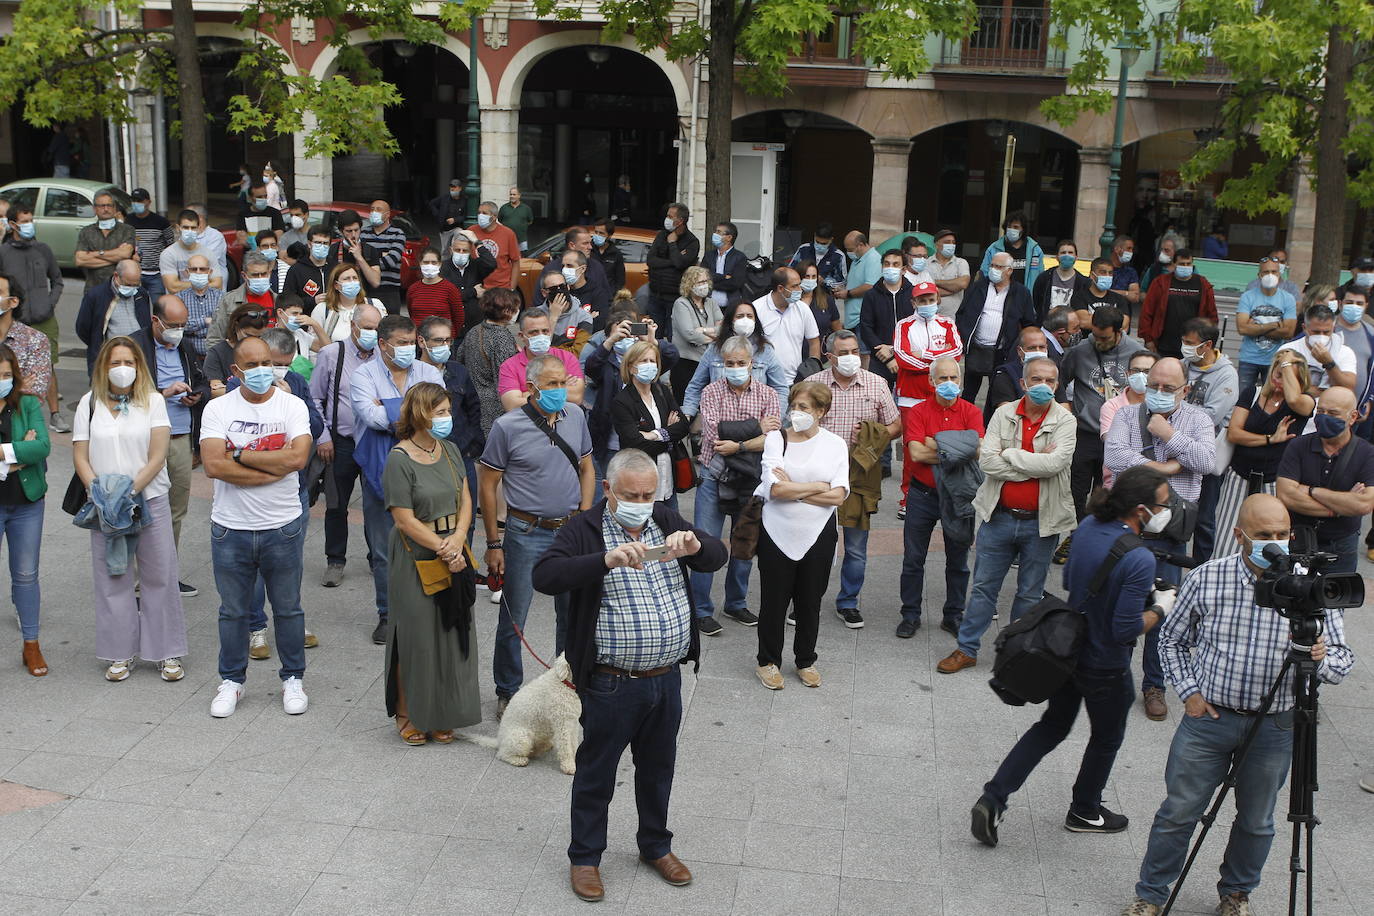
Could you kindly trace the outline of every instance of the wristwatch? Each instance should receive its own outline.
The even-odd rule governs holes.
[[[1336,364],[1334,360],[1329,360],[1321,364],[1325,370],[1329,371],[1335,368]]]
[[[236,448],[231,451],[231,456],[234,461],[242,465],[243,465],[241,457],[243,452],[243,448]]]

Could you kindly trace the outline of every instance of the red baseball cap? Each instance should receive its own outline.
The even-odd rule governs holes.
[[[912,294],[913,298],[917,296],[926,295],[938,295],[938,289],[934,283],[926,281],[922,281],[914,286]]]

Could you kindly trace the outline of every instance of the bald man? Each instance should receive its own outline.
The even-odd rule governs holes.
[[[142,286],[142,278],[138,261],[126,258],[116,264],[108,280],[87,288],[83,296],[76,322],[76,331],[79,338],[87,347],[88,374],[92,368],[97,354],[106,340],[113,337],[130,335],[151,324],[151,299]]]
[[[1321,392],[1313,419],[1317,431],[1292,439],[1285,450],[1277,472],[1276,494],[1293,516],[1293,525],[1310,527],[1315,531],[1317,549],[1336,554],[1339,558],[1330,571],[1356,572],[1359,546],[1359,534],[1363,517],[1374,510],[1374,445],[1351,434],[1351,426],[1360,420],[1354,392],[1346,387],[1333,386]]]
[[[1241,553],[1207,562],[1186,577],[1174,606],[1161,628],[1159,648],[1168,680],[1185,702],[1185,713],[1174,736],[1165,773],[1167,796],[1155,816],[1133,901],[1124,912],[1142,916],[1159,914],[1180,871],[1196,824],[1239,753],[1290,648],[1289,621],[1254,603],[1254,583],[1269,565],[1262,550],[1272,543],[1287,553],[1291,522],[1285,504],[1273,496],[1258,493],[1244,500],[1233,535],[1241,544]],[[1235,796],[1236,814],[1220,869],[1220,914],[1249,914],[1249,896],[1258,885],[1274,834],[1274,807],[1291,761],[1293,731],[1289,714],[1295,698],[1290,684],[1279,690],[1263,716],[1237,776]],[[1309,650],[1321,681],[1336,685],[1353,668],[1354,655],[1345,643],[1341,611],[1327,610],[1324,634]]]

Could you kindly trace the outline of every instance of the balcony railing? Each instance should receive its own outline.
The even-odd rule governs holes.
[[[979,5],[976,31],[964,41],[944,39],[939,64],[945,67],[998,70],[1030,70],[1063,69],[1065,65],[1064,51],[1049,47],[1050,23],[1048,9],[1043,6],[1019,6],[1008,4],[999,5]]]
[[[1206,53],[1211,51],[1211,42],[1209,36],[1186,33],[1175,25],[1176,15],[1172,12],[1159,13],[1160,29],[1177,36],[1177,41],[1186,41],[1199,44]],[[1230,76],[1229,68],[1219,60],[1208,53],[1205,57],[1202,69],[1192,76],[1196,79],[1211,79],[1226,78]],[[1158,75],[1167,75],[1164,71],[1164,58],[1168,42],[1160,41],[1156,46],[1155,60],[1153,74]]]

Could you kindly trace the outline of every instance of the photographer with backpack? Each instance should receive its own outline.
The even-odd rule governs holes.
[[[1102,794],[1123,739],[1134,694],[1131,659],[1135,641],[1163,621],[1175,593],[1152,593],[1155,580],[1155,558],[1140,536],[1153,518],[1163,513],[1169,497],[1167,476],[1155,469],[1139,465],[1121,472],[1111,490],[1096,489],[1087,503],[1089,512],[1075,533],[1064,576],[1069,606],[1084,616],[1086,625],[1073,673],[1050,698],[1042,718],[1026,731],[1003,761],[972,810],[972,834],[988,847],[998,845],[998,825],[1004,816],[1010,794],[1020,789],[1037,765],[1069,735],[1081,704],[1086,707],[1091,729],[1064,825],[1069,831],[1088,833],[1116,833],[1126,830],[1128,819],[1102,806]]]

